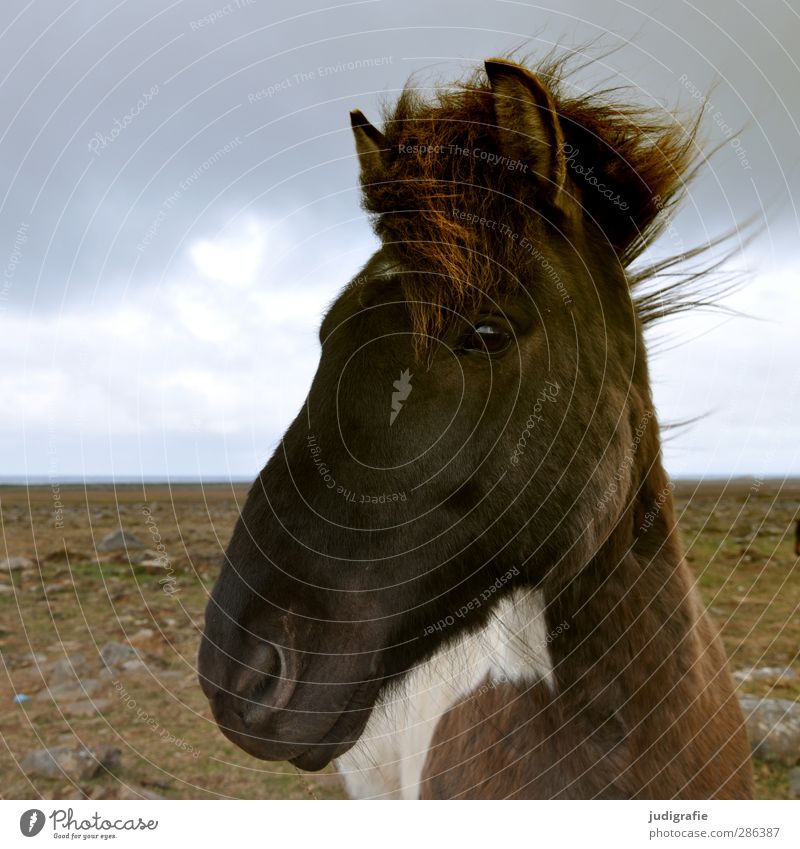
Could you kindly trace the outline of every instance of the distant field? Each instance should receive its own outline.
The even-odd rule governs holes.
[[[217,485],[76,486],[0,487],[1,559],[22,555],[39,562],[40,568],[0,574],[0,647],[3,669],[0,684],[0,792],[4,798],[111,798],[155,793],[168,798],[335,798],[343,794],[334,774],[304,775],[289,766],[257,762],[226,741],[216,728],[196,680],[195,659],[205,600],[248,487]],[[800,482],[755,481],[678,483],[676,495],[685,547],[704,599],[722,633],[732,669],[788,665],[800,674],[800,561],[794,556],[793,530],[800,503]],[[61,778],[28,780],[17,763],[30,750],[79,742],[92,746],[108,743],[122,749],[119,769],[76,784]],[[96,543],[120,525],[152,549],[160,537],[173,569],[168,576],[161,566],[131,563],[96,552]],[[43,672],[53,687],[52,665],[69,657],[99,711],[85,700],[45,698]],[[103,677],[99,651],[111,641],[132,642],[146,662]],[[764,798],[788,797],[787,769],[755,762],[759,795]],[[800,687],[761,681],[741,685],[744,692],[793,699],[800,697]],[[20,706],[12,701],[19,692],[32,697]]]

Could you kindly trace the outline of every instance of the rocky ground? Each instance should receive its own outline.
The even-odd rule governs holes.
[[[6,798],[335,798],[343,794],[334,774],[303,775],[291,767],[256,761],[225,740],[217,730],[196,680],[195,658],[205,599],[246,491],[246,486],[0,487],[2,542],[0,549],[0,734],[0,793]],[[704,598],[722,632],[748,720],[754,751],[759,797],[780,799],[800,795],[800,666],[799,559],[794,555],[793,529],[800,501],[800,485],[750,481],[728,485],[678,486],[677,497],[687,554]]]
[[[3,541],[0,558],[11,557],[11,570],[0,565],[0,645],[3,667],[0,683],[0,793],[7,798],[135,798],[161,796],[167,798],[328,798],[342,795],[335,775],[304,775],[289,766],[256,761],[227,741],[217,730],[196,678],[196,654],[205,601],[217,572],[220,553],[232,529],[247,487],[140,487],[0,488]],[[128,538],[110,538],[122,527]]]

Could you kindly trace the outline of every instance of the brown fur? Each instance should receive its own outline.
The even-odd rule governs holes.
[[[422,798],[752,798],[753,787],[748,744],[740,711],[717,638],[684,580],[679,585],[684,597],[670,590],[657,594],[642,614],[634,604],[639,595],[618,584],[637,579],[629,572],[640,569],[633,558],[613,579],[601,579],[589,606],[596,607],[600,624],[587,633],[560,636],[551,647],[558,685],[555,694],[543,683],[485,685],[446,714],[439,724],[425,765]],[[547,610],[551,623],[572,608],[569,591]],[[572,618],[580,632],[580,618],[592,614],[582,605],[581,613]],[[685,616],[694,619],[692,624],[681,622]],[[660,572],[650,564],[650,574]]]
[[[657,427],[647,427],[631,478],[643,482],[628,497],[628,504],[592,561],[575,575],[556,570],[543,585],[549,632],[561,621],[571,626],[550,644],[556,682],[554,693],[543,683],[485,685],[448,712],[439,723],[427,759],[423,782],[422,798],[753,798],[753,782],[748,739],[721,643],[698,598],[677,537],[670,487],[660,464]]]
[[[519,266],[519,240],[498,236],[487,252],[484,234],[475,225],[454,219],[452,209],[460,209],[509,225],[514,232],[537,241],[544,235],[537,223],[543,200],[541,174],[511,170],[470,155],[475,149],[502,155],[508,151],[500,136],[491,88],[482,73],[427,100],[407,87],[393,109],[386,112],[382,162],[361,171],[365,208],[374,215],[375,229],[386,245],[402,245],[404,261],[420,274],[409,276],[404,286],[416,332],[423,337],[442,333],[451,310],[469,310],[485,295],[496,297],[516,287],[519,282],[510,270]],[[580,152],[580,160],[625,200],[624,212],[578,180],[568,180],[567,193],[613,245],[623,267],[627,268],[662,229],[667,214],[680,195],[695,154],[696,124],[685,128],[674,116],[620,103],[598,94],[574,95],[566,93],[562,62],[547,62],[535,68],[536,77],[547,86],[562,139]]]
[[[488,60],[485,74],[427,100],[407,89],[380,132],[358,111],[351,113],[366,203],[384,244],[362,274],[347,286],[322,322],[322,359],[305,405],[249,494],[209,606],[200,657],[202,682],[220,726],[239,746],[264,759],[287,759],[304,769],[320,769],[357,741],[381,689],[471,629],[485,626],[502,594],[523,588],[542,593],[549,633],[561,622],[570,626],[549,644],[555,688],[533,681],[485,686],[446,714],[436,732],[423,776],[425,796],[712,798],[752,796],[749,748],[722,647],[698,600],[680,547],[648,374],[643,328],[649,320],[683,308],[688,285],[706,279],[697,269],[660,289],[646,286],[673,261],[636,271],[631,264],[662,227],[692,164],[695,128],[685,129],[671,116],[613,103],[607,96],[568,94],[559,63],[540,64],[534,73],[505,60]],[[392,518],[339,497],[324,485],[307,446],[312,413],[326,465],[363,492],[414,491],[414,497],[393,506]],[[381,386],[428,348],[428,368],[416,368],[408,412],[390,434]],[[452,616],[515,563],[515,578],[469,617]],[[494,357],[473,343],[485,319],[510,343]],[[544,384],[560,387],[557,401],[531,425],[537,396]],[[578,159],[619,201],[597,190]],[[525,432],[525,455],[510,459]],[[452,628],[429,626],[450,619]]]
[[[439,724],[425,769],[424,797],[537,797],[746,798],[753,791],[747,738],[720,642],[697,597],[678,542],[668,478],[664,473],[642,339],[643,323],[679,309],[681,282],[632,300],[627,294],[673,261],[636,272],[629,267],[662,229],[666,214],[680,196],[693,160],[697,123],[685,128],[674,117],[614,102],[604,95],[568,95],[561,62],[544,63],[532,72],[504,60],[489,60],[486,73],[426,100],[409,87],[386,117],[385,131],[359,132],[364,203],[386,248],[396,247],[407,270],[403,284],[415,331],[423,342],[442,333],[454,312],[474,313],[482,299],[495,299],[530,285],[531,266],[519,249],[523,236],[550,256],[572,250],[584,255],[610,254],[618,264],[591,281],[603,290],[605,328],[578,324],[578,333],[605,333],[606,359],[595,383],[609,385],[608,406],[629,412],[617,425],[621,451],[644,416],[649,416],[626,479],[620,481],[609,509],[585,517],[592,530],[556,559],[542,583],[549,626],[568,620],[570,628],[550,646],[557,685],[553,693],[542,683],[485,685],[450,711]],[[609,445],[583,445],[588,457],[607,455],[595,470],[593,486],[605,492],[614,484]],[[616,204],[567,166],[577,150],[579,159],[619,199]],[[476,149],[515,158],[533,168],[506,168],[472,155]],[[496,224],[464,222],[453,210],[462,210]],[[581,270],[564,268],[563,279],[577,281]],[[580,363],[585,377],[595,367],[590,356]]]

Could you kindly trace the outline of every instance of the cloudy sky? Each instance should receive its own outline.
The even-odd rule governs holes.
[[[764,216],[761,234],[733,264],[747,272],[747,284],[726,302],[742,316],[700,313],[660,327],[651,337],[656,398],[662,421],[701,420],[672,434],[666,450],[668,471],[677,476],[800,473],[797,433],[800,408],[800,230],[794,203],[800,181],[800,7],[796,2],[566,0],[538,3],[503,0],[370,0],[333,4],[277,0],[121,0],[9,0],[0,34],[0,196],[2,277],[0,281],[0,476],[253,477],[304,400],[319,355],[316,333],[321,313],[377,244],[360,208],[348,110],[357,107],[377,119],[380,102],[395,95],[412,72],[423,87],[456,77],[475,63],[525,43],[533,53],[591,43],[599,60],[575,79],[575,86],[628,85],[642,103],[692,112],[704,95],[709,101],[704,129],[708,149],[721,144],[657,250],[691,247],[757,214]]]

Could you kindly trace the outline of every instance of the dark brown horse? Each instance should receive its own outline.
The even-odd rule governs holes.
[[[407,89],[379,132],[358,112],[351,113],[365,199],[383,245],[334,303],[321,325],[321,361],[305,405],[250,491],[207,610],[199,661],[202,685],[223,733],[251,754],[317,771],[335,759],[352,795],[386,797],[745,798],[753,794],[749,749],[722,647],[697,595],[681,550],[649,383],[643,326],[680,305],[678,289],[640,294],[661,266],[636,273],[631,265],[663,227],[694,160],[695,135],[670,117],[563,91],[560,65],[540,66],[535,73],[508,60],[490,60],[482,74],[427,101]]]

